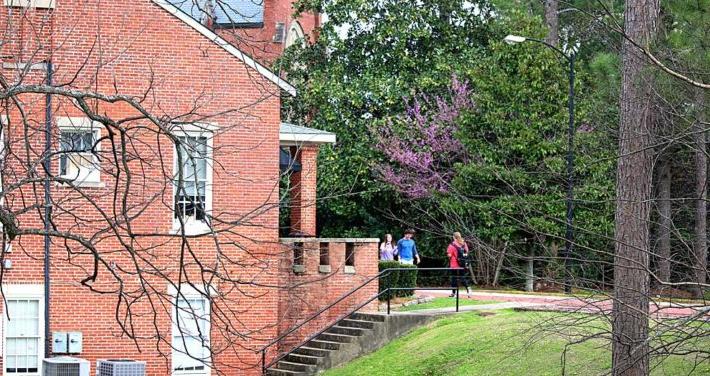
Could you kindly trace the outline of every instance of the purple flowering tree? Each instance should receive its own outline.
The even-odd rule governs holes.
[[[406,112],[377,130],[377,147],[387,157],[388,161],[378,166],[380,178],[408,197],[416,199],[429,197],[436,193],[447,193],[450,188],[450,182],[455,174],[455,163],[467,162],[467,154],[464,146],[456,137],[459,127],[459,121],[461,114],[474,108],[468,83],[453,76],[448,92],[442,95],[433,96],[421,94],[407,100]]]

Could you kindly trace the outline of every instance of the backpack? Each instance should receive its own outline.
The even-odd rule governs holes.
[[[456,248],[457,252],[457,260],[461,262],[465,260],[466,259],[465,252],[465,247],[459,247],[456,243],[452,243],[452,245]]]

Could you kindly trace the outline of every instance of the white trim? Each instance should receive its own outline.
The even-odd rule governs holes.
[[[298,20],[293,20],[290,25],[285,37],[284,48],[288,48],[300,40],[301,44],[305,46],[305,33],[303,29]]]
[[[290,94],[295,97],[297,93],[295,88],[276,74],[267,68],[257,62],[252,58],[236,47],[225,40],[195,19],[170,3],[166,0],[151,0],[156,4],[188,25],[235,57],[242,61],[248,66],[254,69],[260,74]]]
[[[283,146],[297,146],[303,143],[326,144],[336,144],[336,134],[310,134],[288,133],[280,133],[279,137],[280,145]]]
[[[51,9],[55,8],[56,0],[4,0],[4,5],[11,7],[25,7],[42,8],[46,8]]]
[[[6,340],[8,320],[6,301],[12,299],[39,300],[38,311],[39,340],[38,347],[38,373],[23,373],[25,374],[14,373],[10,374],[6,373],[6,362],[3,362],[2,374],[8,376],[28,375],[32,376],[37,375],[42,375],[42,361],[44,357],[44,344],[46,333],[44,333],[44,285],[40,284],[7,284],[3,286],[4,300],[3,304],[2,335],[2,360],[7,359],[6,352],[7,347]]]
[[[34,298],[39,297],[44,299],[44,284],[3,284],[3,291],[5,298]]]
[[[207,287],[203,284],[196,284],[182,283],[180,286],[180,294],[185,297],[189,298],[200,297],[204,297],[205,295],[214,296],[217,294],[217,287],[211,285]],[[169,283],[168,288],[168,295],[176,298],[178,291],[175,285]]]
[[[56,117],[56,123],[57,127],[61,129],[88,130],[100,129],[104,126],[99,122],[93,121],[87,117]]]
[[[2,62],[2,68],[4,69],[19,70],[23,70],[27,69],[29,64],[29,70],[46,70],[46,63],[42,62],[33,62],[29,63],[23,62]]]
[[[102,137],[101,130],[105,127],[100,123],[92,120],[86,117],[56,117],[56,124],[60,131],[59,147],[61,151],[61,131],[69,132],[84,131],[90,131],[95,134],[96,142]],[[74,185],[82,187],[101,187],[101,169],[98,157],[94,153],[76,153],[88,158],[89,154],[92,159],[95,166],[95,171],[91,171],[86,174],[86,178],[82,179],[74,179]],[[65,178],[72,178],[72,176],[65,176],[61,175],[61,157],[58,162],[58,176]],[[101,152],[101,144],[99,141],[95,147],[96,152]]]
[[[193,126],[193,129],[199,129],[195,131],[184,130],[189,126],[185,124],[179,126],[180,128],[171,130],[173,134],[177,136],[200,137],[205,137],[207,141],[205,200],[205,217],[208,218],[212,213],[212,202],[213,198],[212,191],[212,187],[214,183],[213,170],[214,161],[213,158],[213,144],[214,132],[204,130],[207,125],[203,124]],[[183,220],[184,226],[184,231],[186,235],[201,235],[210,233],[210,228],[206,221],[188,218]],[[172,222],[172,226],[171,233],[177,234],[181,234],[181,222],[173,215],[171,216]],[[177,166],[177,153],[174,145],[173,147],[173,173],[175,173]],[[175,196],[175,184],[173,184],[173,190],[172,201],[174,212]]]
[[[219,126],[215,124],[209,123],[201,123],[189,123],[171,124],[169,127],[169,131],[180,135],[188,133],[192,134],[205,133],[213,133],[219,130]]]
[[[202,334],[207,336],[206,342],[208,342],[208,346],[211,341],[211,300],[203,294],[206,290],[204,285],[199,285],[181,284],[180,289],[181,296],[177,297],[177,289],[172,284],[168,286],[169,295],[173,296],[173,315],[171,323],[171,348],[173,339],[179,335],[183,335],[177,327],[178,307],[178,299],[193,300],[201,300],[204,302],[205,310],[204,314],[206,319],[205,330]],[[212,370],[209,364],[203,363],[205,367],[201,370],[174,370],[174,364],[172,364],[172,358],[176,351],[173,347],[171,353],[171,375],[176,376],[186,376],[190,375],[201,376],[205,376],[210,375]],[[208,355],[211,357],[211,348],[208,347]],[[214,292],[214,287],[210,286],[209,290]],[[211,363],[211,359],[207,361]]]

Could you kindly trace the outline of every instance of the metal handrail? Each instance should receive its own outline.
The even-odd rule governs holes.
[[[461,270],[454,268],[389,268],[380,272],[367,280],[360,285],[352,289],[330,304],[316,312],[308,318],[270,342],[260,349],[261,355],[262,373],[265,374],[267,369],[287,355],[283,354],[279,355],[266,365],[266,350],[316,318],[329,309],[350,296],[374,280],[382,277],[394,271],[444,271]],[[351,315],[383,294],[398,290],[416,290],[424,288],[389,288],[380,292],[355,308],[350,310],[345,314],[330,322],[336,323]],[[329,324],[323,329],[311,336],[294,347],[295,348],[302,346],[324,332],[333,325]],[[459,307],[459,295],[457,290],[456,297],[456,310],[458,313]],[[388,294],[388,307],[387,314],[390,315],[390,298]],[[447,290],[450,288],[441,288],[441,290]]]

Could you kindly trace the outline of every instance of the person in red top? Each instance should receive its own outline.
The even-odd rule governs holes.
[[[470,290],[464,269],[464,257],[468,257],[468,246],[459,232],[455,232],[453,235],[453,241],[447,248],[447,255],[449,259],[449,267],[456,270],[452,271],[451,281],[452,293],[449,297],[454,297],[459,286],[459,282],[463,281],[464,286],[466,287],[467,295],[470,296]]]

